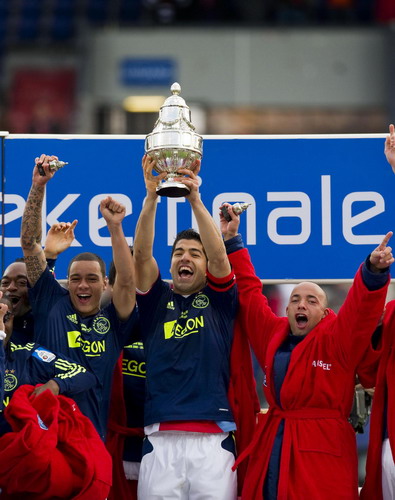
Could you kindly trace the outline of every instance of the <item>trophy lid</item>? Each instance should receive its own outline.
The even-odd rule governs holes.
[[[172,95],[166,99],[164,103],[161,107],[161,111],[163,107],[171,106],[184,107],[189,109],[185,101],[180,95],[181,91],[181,87],[179,83],[178,82],[174,82],[171,87],[170,89],[172,93]]]
[[[172,95],[165,100],[164,104],[160,107],[159,116],[155,124],[152,132],[146,136],[145,149],[147,152],[160,151],[165,155],[176,155],[175,151],[183,151],[183,155],[190,156],[195,153],[201,157],[202,153],[202,137],[195,132],[195,128],[191,121],[191,112],[184,99],[179,95],[181,91],[181,86],[176,81],[171,87]]]
[[[195,128],[191,122],[191,112],[184,99],[179,95],[181,91],[181,86],[176,81],[171,87],[172,95],[166,99],[164,103],[160,108],[159,113],[159,117],[154,127],[153,133],[163,130],[189,130],[194,132]]]

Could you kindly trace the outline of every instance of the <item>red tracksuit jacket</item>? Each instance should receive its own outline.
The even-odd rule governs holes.
[[[389,415],[395,415],[395,349],[395,301],[392,301],[387,304],[383,322],[381,354],[377,375],[375,392],[373,400],[372,413],[370,419],[370,430],[365,482],[361,492],[361,499],[366,500],[382,500],[382,464],[381,459],[383,436],[383,416],[385,409],[385,401],[387,397],[387,407]],[[387,423],[388,427],[388,435],[393,456],[395,456],[395,427],[393,419],[388,419]]]
[[[263,485],[274,439],[281,419],[285,419],[278,491],[278,500],[299,500],[303,499],[326,500],[354,500],[358,499],[357,458],[355,434],[347,419],[352,406],[355,381],[355,370],[370,342],[371,336],[381,316],[385,304],[386,286],[377,291],[369,291],[364,284],[359,270],[345,302],[338,315],[331,311],[306,337],[292,352],[290,363],[281,391],[281,410],[276,402],[272,378],[272,372],[275,353],[290,332],[288,318],[278,318],[271,310],[262,292],[261,282],[256,276],[247,249],[242,249],[230,254],[229,258],[236,274],[239,292],[240,314],[242,322],[256,356],[266,375],[265,394],[270,407],[268,413],[260,415],[254,438],[244,455],[250,457],[242,498],[252,500],[263,498]]]
[[[12,428],[12,432],[7,433],[0,437],[0,475],[1,499],[10,499],[51,500],[55,499],[102,500],[106,499],[111,485],[111,459],[91,421],[81,413],[74,401],[62,395],[55,396],[48,390],[36,397],[30,395],[34,387],[30,385],[22,385],[17,389],[5,411],[5,416]]]

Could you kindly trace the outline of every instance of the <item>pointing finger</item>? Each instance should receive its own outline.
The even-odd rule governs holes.
[[[378,248],[378,251],[382,251],[386,248],[387,244],[392,236],[393,236],[393,232],[391,231],[385,235],[385,236]]]

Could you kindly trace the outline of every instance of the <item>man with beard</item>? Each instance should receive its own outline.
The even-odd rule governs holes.
[[[191,229],[183,231],[177,235],[172,248],[170,270],[174,288],[161,279],[157,263],[153,256],[154,230],[158,197],[156,188],[163,175],[153,176],[152,171],[156,161],[145,155],[142,161],[147,194],[136,228],[134,251],[141,333],[146,357],[146,398],[144,418],[146,438],[144,444],[138,486],[138,496],[145,499],[158,498],[236,500],[236,475],[231,469],[234,462],[234,447],[232,433],[236,427],[227,394],[230,376],[229,361],[233,336],[233,326],[237,308],[237,294],[234,278],[219,231],[199,196],[197,175],[200,163],[196,162],[193,170],[180,169],[177,179],[190,189],[188,199],[199,228],[199,233]]]

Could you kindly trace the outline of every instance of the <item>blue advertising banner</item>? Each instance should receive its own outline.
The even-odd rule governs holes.
[[[395,230],[395,177],[383,154],[384,134],[365,136],[208,136],[204,138],[204,152],[200,174],[202,199],[209,211],[219,221],[218,208],[224,202],[248,202],[252,205],[241,217],[240,231],[249,249],[258,275],[267,280],[290,280],[309,279],[330,281],[352,278],[359,264],[381,240],[386,231]],[[54,222],[78,220],[75,243],[58,261],[56,272],[57,278],[66,278],[68,259],[82,251],[91,251],[101,254],[108,264],[111,259],[110,237],[99,212],[100,201],[109,193],[128,207],[124,227],[129,243],[133,244],[134,229],[146,194],[140,162],[144,151],[144,138],[140,136],[29,136],[10,135],[4,139],[4,183],[3,194],[4,208],[2,248],[3,268],[22,254],[19,242],[21,218],[30,186],[34,158],[42,153],[57,155],[62,160],[69,162],[48,184],[43,213],[43,235]],[[188,227],[197,227],[186,198],[162,198],[158,206],[154,253],[164,278],[170,278],[170,247],[177,232]]]
[[[120,79],[122,84],[130,86],[164,86],[169,87],[177,78],[176,72],[177,66],[175,60],[167,58],[163,59],[150,59],[126,58],[121,61],[120,66]]]

